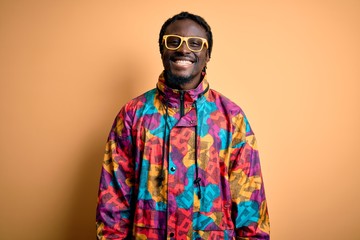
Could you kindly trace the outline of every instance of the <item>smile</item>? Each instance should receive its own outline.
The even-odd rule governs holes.
[[[182,66],[188,66],[194,63],[190,62],[192,61],[184,60],[174,60],[176,61],[172,61],[176,64]]]

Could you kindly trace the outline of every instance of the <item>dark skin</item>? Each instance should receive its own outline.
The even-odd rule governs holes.
[[[202,79],[202,71],[210,59],[209,57],[208,50],[204,45],[202,51],[198,52],[193,52],[188,49],[184,41],[180,48],[176,50],[169,50],[164,46],[162,54],[162,59],[164,70],[169,72],[179,80],[174,81],[170,81],[165,77],[166,83],[171,87],[177,89],[184,90],[188,90],[196,88]],[[205,29],[195,22],[189,19],[185,19],[181,20],[178,20],[168,26],[166,30],[165,35],[172,34],[178,35],[186,37],[190,36],[194,36],[201,37],[207,39],[206,33]]]

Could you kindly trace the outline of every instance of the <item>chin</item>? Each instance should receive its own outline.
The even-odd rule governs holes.
[[[165,79],[167,84],[172,87],[178,87],[184,84],[191,82],[192,78],[191,75],[181,74],[182,75],[172,73],[171,71],[165,70]]]

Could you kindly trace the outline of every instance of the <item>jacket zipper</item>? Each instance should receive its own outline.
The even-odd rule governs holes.
[[[185,93],[184,91],[180,91],[180,116],[183,117],[185,113],[184,110],[184,93]]]

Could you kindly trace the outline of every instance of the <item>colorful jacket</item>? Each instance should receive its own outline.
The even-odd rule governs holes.
[[[256,140],[248,121],[240,107],[219,93],[211,89],[205,77],[196,89],[185,91],[175,90],[167,87],[161,73],[156,88],[128,102],[120,111],[116,118],[109,135],[102,170],[99,191],[97,213],[97,239],[177,239],[269,239],[269,221]]]

